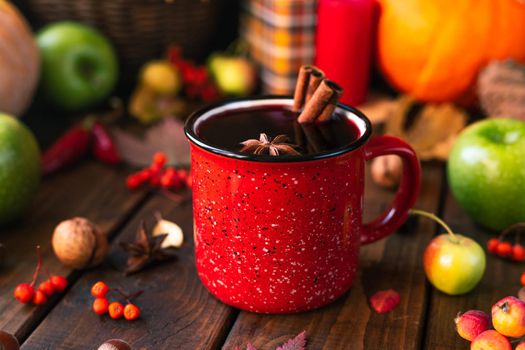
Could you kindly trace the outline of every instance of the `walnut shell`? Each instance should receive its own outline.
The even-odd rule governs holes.
[[[387,155],[376,158],[372,161],[371,172],[372,178],[375,183],[380,186],[386,188],[391,189],[396,187],[399,183],[401,178],[402,172],[402,161],[400,157],[393,155]]]
[[[93,223],[86,219],[81,217],[77,217],[63,221],[55,228],[52,239],[53,250],[58,258],[65,266],[77,269],[81,269],[95,266],[101,263],[107,255],[108,249],[108,243],[106,235]]]
[[[131,348],[129,344],[123,340],[119,339],[110,339],[105,342],[101,345],[99,346],[97,350],[131,350]]]
[[[0,349],[3,350],[19,350],[20,348],[19,343],[16,337],[7,332],[0,330]]]

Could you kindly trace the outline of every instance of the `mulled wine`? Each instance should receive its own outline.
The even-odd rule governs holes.
[[[286,135],[286,143],[292,144],[301,154],[313,154],[325,152],[349,145],[359,138],[359,131],[352,121],[334,113],[331,119],[325,122],[307,123],[301,124],[297,122],[297,113],[280,105],[267,106],[252,107],[216,114],[205,119],[196,127],[196,132],[203,141],[212,146],[236,152],[240,152],[243,146],[241,142],[250,139],[259,139],[261,133],[266,134],[270,140],[280,135]]]

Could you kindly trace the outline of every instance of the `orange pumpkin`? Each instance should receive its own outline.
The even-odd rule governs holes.
[[[521,0],[380,0],[382,5],[378,31],[378,63],[385,77],[397,89],[423,101],[437,102],[458,100],[468,95],[476,79],[478,73],[490,60],[512,58],[520,62],[525,62],[525,2]]]
[[[40,59],[39,52],[28,24],[22,16],[10,2],[4,0],[0,0],[0,112],[3,112],[15,115],[21,114],[29,105],[38,81],[39,73]]]

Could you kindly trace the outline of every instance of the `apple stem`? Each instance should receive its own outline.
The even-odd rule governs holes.
[[[450,228],[444,221],[434,214],[422,210],[414,209],[409,210],[409,214],[419,215],[422,216],[432,219],[443,227],[451,237],[454,242],[458,242],[459,241],[457,237]]]

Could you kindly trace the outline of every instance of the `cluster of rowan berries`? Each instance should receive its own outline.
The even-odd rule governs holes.
[[[166,166],[167,156],[162,152],[158,152],[154,154],[151,165],[128,176],[126,182],[128,189],[133,190],[140,188],[142,186],[147,184],[153,188],[160,188],[177,191],[182,189],[185,187],[191,188],[191,179],[186,169],[176,169],[172,167]]]
[[[488,240],[487,245],[487,250],[492,253],[496,255],[501,257],[506,258],[519,262],[525,261],[525,249],[522,245],[518,243],[512,244],[499,238],[493,238]]]
[[[61,293],[67,288],[68,282],[66,278],[60,275],[50,275],[48,271],[44,268],[44,270],[48,277],[48,279],[40,283],[37,289],[35,289],[36,282],[42,268],[42,264],[40,251],[40,247],[36,246],[37,254],[37,263],[32,281],[29,283],[21,283],[17,285],[14,291],[14,297],[21,303],[25,304],[31,302],[36,305],[42,305],[55,293]]]
[[[109,314],[112,319],[119,319],[123,317],[127,320],[130,321],[137,319],[140,315],[140,309],[135,305],[131,303],[131,299],[140,295],[142,291],[137,292],[131,295],[127,295],[118,289],[110,289],[106,283],[102,281],[98,281],[91,287],[91,294],[95,299],[92,306],[94,312],[99,315]],[[111,292],[117,292],[127,301],[125,306],[120,302],[114,301],[110,303],[106,295]]]

